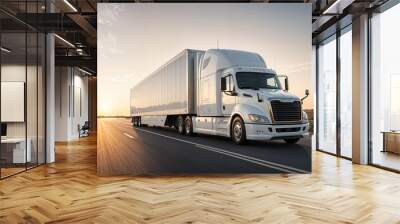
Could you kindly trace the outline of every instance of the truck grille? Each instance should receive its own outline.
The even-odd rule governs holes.
[[[272,100],[271,103],[272,110],[274,121],[281,122],[300,121],[302,113],[301,112],[301,105],[300,101],[287,102],[283,102],[278,100]]]
[[[276,128],[276,132],[280,133],[285,132],[296,132],[300,131],[301,128],[299,127],[295,128]]]

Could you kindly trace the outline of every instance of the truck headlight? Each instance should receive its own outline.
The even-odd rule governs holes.
[[[269,119],[267,117],[255,114],[250,114],[248,115],[249,119],[253,122],[260,123],[270,123]]]
[[[302,114],[303,120],[308,120],[308,116],[306,112],[304,111],[302,111]]]

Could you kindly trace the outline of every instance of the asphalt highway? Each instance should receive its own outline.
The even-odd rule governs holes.
[[[121,118],[100,118],[98,134],[98,175],[118,175],[122,174],[133,175],[159,175],[182,174],[202,174],[271,173],[308,173],[311,169],[311,143],[310,138],[305,138],[296,144],[287,144],[283,141],[279,140],[260,142],[250,142],[246,145],[235,145],[229,138],[205,135],[185,136],[179,135],[173,128],[141,127],[133,127],[129,119]]]

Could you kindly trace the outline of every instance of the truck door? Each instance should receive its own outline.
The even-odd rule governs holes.
[[[235,90],[235,86],[233,76],[230,74],[224,74],[221,78],[221,90],[222,102],[221,106],[222,108],[222,112],[224,116],[230,116],[233,110],[236,103],[237,94]]]

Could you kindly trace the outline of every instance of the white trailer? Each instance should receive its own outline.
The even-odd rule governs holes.
[[[235,143],[242,144],[249,140],[259,140],[282,139],[289,143],[295,143],[302,137],[308,134],[308,122],[306,113],[302,109],[302,100],[288,92],[288,79],[285,77],[285,88],[282,87],[275,71],[267,67],[262,57],[255,53],[242,51],[222,49],[212,49],[204,51],[186,49],[165,64],[131,89],[131,111],[133,126],[145,125],[150,126],[166,126],[175,127],[180,134],[192,135],[198,133],[231,137]]]

